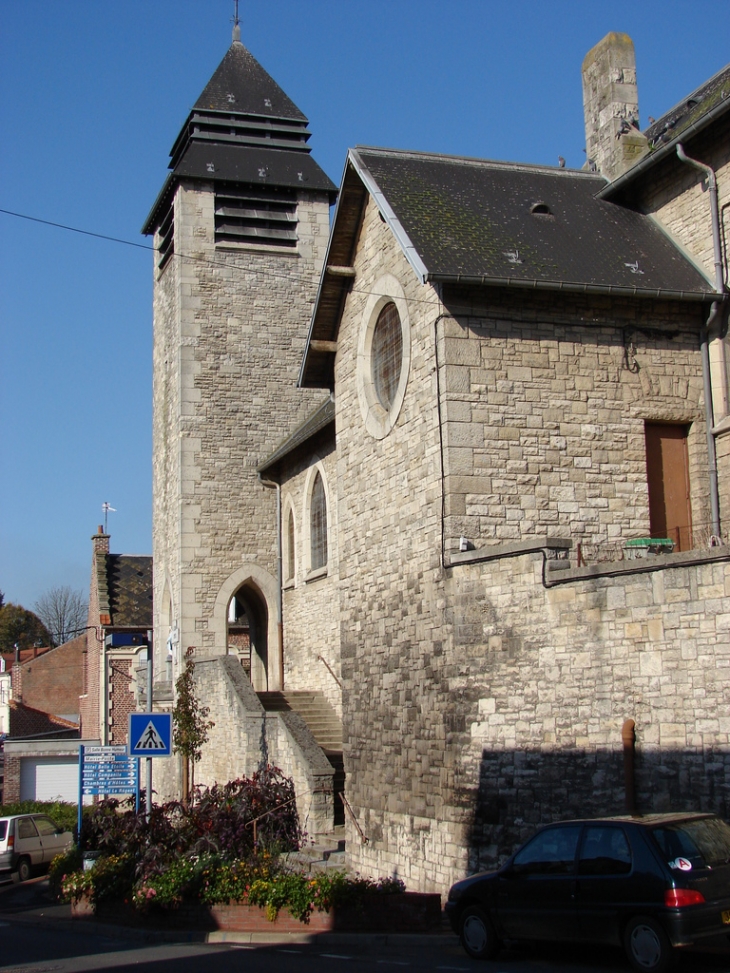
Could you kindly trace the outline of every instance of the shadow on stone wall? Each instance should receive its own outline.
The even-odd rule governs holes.
[[[621,750],[584,750],[555,751],[483,751],[480,763],[478,788],[461,790],[460,802],[468,814],[468,873],[496,867],[542,824],[570,818],[626,814],[623,755]],[[726,819],[730,812],[730,750],[641,750],[637,748],[635,758],[636,809],[638,813],[691,810],[713,812]]]

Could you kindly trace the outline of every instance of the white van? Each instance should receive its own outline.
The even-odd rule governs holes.
[[[25,814],[0,818],[0,875],[17,871],[19,881],[25,881],[31,877],[32,871],[43,866],[47,867],[56,855],[69,851],[73,845],[73,833],[61,830],[48,816],[41,814]]]

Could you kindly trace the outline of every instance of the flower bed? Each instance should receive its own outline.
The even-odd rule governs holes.
[[[266,768],[252,777],[199,791],[194,807],[175,803],[154,807],[149,818],[113,801],[100,802],[86,817],[81,839],[86,850],[96,853],[93,867],[84,871],[78,850],[55,859],[50,868],[51,887],[61,899],[72,903],[75,915],[95,915],[100,919],[176,928],[258,930],[301,931],[303,925],[314,930],[415,931],[440,927],[440,897],[405,893],[403,881],[391,876],[376,881],[333,871],[310,877],[288,869],[286,853],[300,847],[304,837],[299,829],[292,782],[274,768]]]
[[[378,933],[395,932],[439,932],[441,927],[440,895],[404,892],[388,896],[366,895],[356,901],[332,907],[325,911],[310,913],[306,924],[283,906],[272,920],[265,907],[239,903],[216,904],[207,906],[199,902],[185,902],[172,909],[156,909],[142,912],[127,903],[111,901],[102,902],[95,909],[88,899],[82,898],[73,904],[73,915],[77,918],[116,923],[120,925],[151,928],[260,933],[271,932],[289,933],[358,932]]]

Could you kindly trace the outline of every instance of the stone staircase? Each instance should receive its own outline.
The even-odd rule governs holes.
[[[344,826],[336,826],[331,835],[316,835],[302,847],[299,851],[290,853],[286,857],[286,864],[293,870],[308,875],[334,870],[342,870],[346,869],[345,852],[345,831]]]
[[[340,798],[345,789],[345,776],[342,752],[342,729],[341,722],[336,712],[322,693],[314,691],[287,691],[260,692],[257,694],[261,704],[267,712],[280,712],[291,711],[297,713],[306,723],[312,735],[334,769],[333,787],[334,791],[334,824],[336,828],[344,825],[344,807]]]

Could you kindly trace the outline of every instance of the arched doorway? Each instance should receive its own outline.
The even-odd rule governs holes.
[[[253,583],[247,582],[238,588],[228,603],[227,618],[226,650],[228,654],[238,655],[256,692],[268,691],[268,613],[265,600],[260,591]]]

